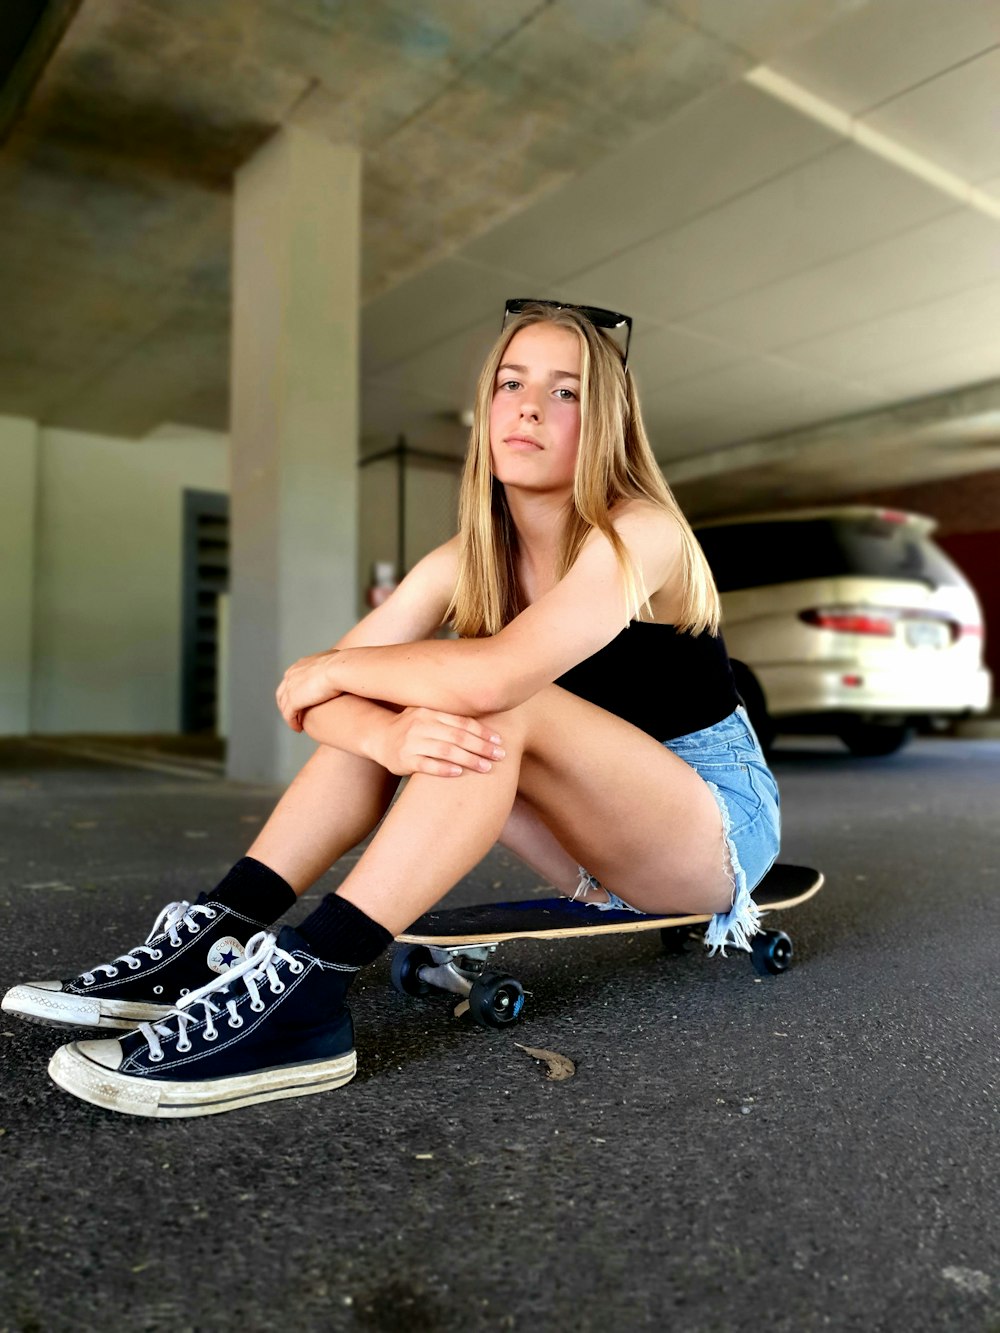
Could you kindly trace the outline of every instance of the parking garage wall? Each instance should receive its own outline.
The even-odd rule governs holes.
[[[0,613],[0,735],[24,735],[30,730],[30,686],[32,641],[36,490],[38,431],[35,422],[22,418],[0,417],[0,459],[2,463],[0,494]]]
[[[939,526],[933,537],[970,579],[982,604],[986,628],[985,649],[986,662],[993,674],[995,701],[1000,683],[1000,469],[915,485],[869,492],[852,497],[848,502],[870,504],[922,513],[937,519]]]
[[[169,734],[180,730],[182,599],[183,491],[229,491],[228,437],[189,430],[140,441],[41,427],[35,421],[0,416],[0,568],[0,614],[4,628],[0,651],[0,734]],[[459,469],[413,466],[407,471],[404,565],[408,567],[455,532]],[[374,560],[397,560],[397,475],[392,461],[362,471],[358,612],[365,613],[364,592]]]
[[[31,692],[31,730],[37,734],[96,733],[167,733],[179,731],[181,661],[182,493],[185,488],[228,491],[228,451],[225,436],[189,432],[157,440],[134,441],[53,429],[39,431]]]

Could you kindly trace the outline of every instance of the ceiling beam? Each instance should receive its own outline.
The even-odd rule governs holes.
[[[915,400],[806,429],[751,441],[705,454],[660,464],[689,517],[704,518],[805,503],[824,502],[857,492],[1000,468],[1000,380],[983,384]]]
[[[36,85],[81,4],[79,0],[7,0],[4,16],[5,31],[0,47],[0,146],[6,141],[25,108]]]

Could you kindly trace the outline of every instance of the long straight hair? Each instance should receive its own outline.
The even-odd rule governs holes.
[[[490,415],[497,373],[510,340],[523,328],[543,321],[576,333],[581,345],[581,420],[572,499],[567,508],[558,550],[557,577],[562,578],[570,570],[589,534],[596,529],[606,537],[616,554],[623,581],[623,628],[645,610],[651,619],[648,591],[612,521],[611,509],[624,499],[645,498],[672,516],[680,529],[681,605],[675,627],[693,634],[717,631],[720,617],[719,597],[705,556],[657,464],[644,429],[634,382],[614,341],[575,310],[538,305],[527,307],[507,325],[486,359],[478,381],[473,422],[461,486],[459,510],[460,554],[458,578],[447,616],[461,638],[497,635],[526,605],[517,572],[518,536],[503,486],[492,474],[490,439]]]

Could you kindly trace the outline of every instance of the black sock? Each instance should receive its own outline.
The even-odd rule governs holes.
[[[362,910],[346,899],[331,893],[326,895],[319,905],[297,928],[315,956],[325,961],[359,967],[371,963],[386,949],[393,939],[392,933],[371,918]]]
[[[285,879],[263,863],[250,857],[242,857],[211,892],[200,901],[216,901],[235,912],[265,926],[270,925],[286,912],[297,900],[297,895]]]

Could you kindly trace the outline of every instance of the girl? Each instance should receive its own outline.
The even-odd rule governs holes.
[[[746,949],[758,923],[750,893],[778,855],[778,792],[736,692],[719,628],[719,599],[703,555],[661,474],[645,435],[626,355],[611,333],[632,321],[611,312],[541,301],[514,301],[482,372],[462,487],[460,533],[421,561],[388,599],[328,651],[298,661],[286,673],[276,696],[286,723],[319,743],[247,854],[210,895],[164,908],[145,943],[69,982],[31,982],[7,992],[4,1009],[57,1022],[138,1029],[118,1039],[74,1042],[56,1052],[49,1069],[57,1084],[88,1101],[136,1115],[188,1116],[335,1088],[355,1074],[352,1023],[345,999],[353,975],[470,871],[498,839],[566,895],[600,910],[715,914],[706,939],[713,952],[728,942]],[[381,825],[346,881],[295,929],[266,930],[332,863]],[[449,620],[459,640],[432,637]],[[390,810],[401,776],[409,779]]]

